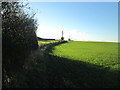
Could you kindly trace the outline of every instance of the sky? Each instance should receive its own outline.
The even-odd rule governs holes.
[[[29,2],[29,5],[34,12],[36,12],[35,20],[36,18],[38,23],[38,28],[36,32],[37,36],[43,38],[49,38],[56,39],[60,39],[62,35],[62,29],[64,33],[63,35],[66,41],[69,37],[71,40],[80,41],[102,41],[113,42],[117,42],[118,40],[118,3],[116,2]]]

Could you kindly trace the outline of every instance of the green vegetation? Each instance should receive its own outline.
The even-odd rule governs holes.
[[[31,10],[27,7],[27,4],[25,5],[24,6],[22,2],[3,2],[1,3],[2,9],[1,13],[2,15],[2,60],[3,58],[2,65],[2,82],[3,88],[14,87],[16,87],[18,84],[20,80],[18,79],[21,71],[25,70],[25,69],[27,66],[28,68],[27,63],[32,62],[32,59],[28,59],[29,55],[35,50],[38,48],[37,38],[36,35],[35,31],[37,30],[37,22],[34,18],[35,13],[34,15],[34,13],[27,12]]]
[[[55,50],[53,50],[53,55],[59,56],[61,57],[68,58],[74,60],[81,60],[79,61],[87,62],[92,64],[101,65],[105,67],[109,67],[114,68],[116,67],[116,69],[118,68],[117,65],[119,64],[118,61],[118,43],[106,42],[83,42],[73,41],[68,42],[70,43],[66,43],[55,47]]]
[[[46,44],[55,43],[56,42],[60,42],[62,40],[40,40],[42,41],[38,41],[38,45],[40,46]]]
[[[118,43],[106,42],[84,42],[70,41],[70,42],[53,47],[52,51],[48,53],[50,53],[49,57],[47,58],[50,58],[45,60],[50,63],[48,64],[49,68],[49,72],[50,72],[55,76],[55,73],[59,73],[57,74],[58,76],[56,77],[59,77],[59,83],[62,82],[62,86],[56,85],[56,87],[86,87],[84,88],[97,87],[109,88],[112,87],[119,87],[119,77],[120,68],[118,68],[119,63],[118,60]],[[52,81],[53,83],[55,80],[54,76]],[[54,84],[53,85],[54,87]]]
[[[118,61],[118,43],[106,42],[85,42],[69,41],[67,44],[67,41],[61,40],[52,40],[44,41],[46,40],[38,41],[37,40],[36,34],[35,32],[37,28],[37,23],[35,19],[34,21],[34,14],[25,13],[24,9],[27,10],[27,5],[23,5],[22,3],[18,2],[2,2],[2,42],[2,60],[3,58],[2,65],[2,87],[5,88],[72,88],[84,88],[105,87],[119,87],[118,82],[120,78],[118,78],[120,69],[118,66],[120,64]],[[62,45],[57,45],[60,44]]]
[[[106,44],[111,45],[112,49],[111,51],[114,51],[114,55],[113,53],[111,53],[115,56],[117,55],[115,52],[117,49],[117,43],[105,43],[103,44],[103,42],[82,42],[70,41],[70,42],[59,45],[56,46],[56,43],[52,44],[45,45],[44,47],[40,48],[39,47],[36,51],[32,52],[28,58],[27,57],[28,61],[25,66],[26,68],[23,69],[23,71],[19,72],[17,81],[13,83],[9,83],[11,84],[11,87],[26,88],[102,88],[119,87],[119,80],[118,76],[119,69],[117,69],[118,64],[117,63],[116,65],[117,61],[113,62],[113,64],[105,59],[107,64],[102,64],[98,61],[98,63],[95,62],[95,63],[91,61],[91,62],[84,59],[78,59],[80,58],[79,54],[78,53],[81,51],[77,49],[80,48],[80,44],[82,46],[81,48],[82,51],[86,50],[85,48],[89,49],[88,46],[94,48],[95,45],[100,48],[101,47],[106,47]],[[11,82],[11,78],[7,78],[7,82]],[[47,41],[38,41],[39,43],[42,42],[49,42]],[[99,49],[99,53],[101,51],[102,53],[102,49]],[[92,51],[95,55],[98,51],[95,53]],[[67,54],[71,54],[69,55],[67,57]],[[110,60],[113,61],[114,58]],[[95,50],[97,49],[93,49],[91,50]],[[100,46],[100,45],[102,45],[104,46]],[[99,59],[95,60],[97,61]],[[82,49],[83,48],[84,46],[84,49]],[[74,51],[79,51],[77,52]],[[76,53],[77,55],[75,56]],[[71,49],[72,47],[72,51]],[[31,61],[32,59],[32,63]]]

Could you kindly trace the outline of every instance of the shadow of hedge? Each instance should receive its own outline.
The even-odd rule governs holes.
[[[48,84],[49,85],[48,87],[63,87],[84,88],[96,88],[100,87],[105,88],[116,87],[120,87],[119,84],[118,71],[113,70],[115,71],[110,70],[110,68],[88,63],[87,62],[83,62],[78,60],[72,60],[65,58],[55,56],[48,54],[46,54],[46,58],[45,60],[47,76]],[[47,52],[52,52],[53,47],[51,47],[47,49]]]
[[[54,48],[55,45],[53,44],[51,45],[50,45],[41,49],[40,48],[34,53],[35,55],[30,55],[32,56],[28,59],[32,59],[33,58],[34,64],[28,65],[26,65],[30,67],[28,69],[24,69],[20,74],[19,78],[16,80],[20,80],[18,81],[16,81],[18,85],[17,87],[24,88],[109,88],[120,87],[119,84],[118,75],[118,71],[111,71],[110,68],[105,67],[84,62],[77,60],[72,60],[65,58],[54,56],[49,54]],[[34,58],[32,57],[34,56]],[[47,49],[44,49],[45,48]]]

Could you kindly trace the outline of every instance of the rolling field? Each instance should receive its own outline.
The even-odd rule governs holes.
[[[62,82],[63,79],[63,87],[65,84],[65,87],[101,87],[105,88],[116,87],[120,87],[119,84],[120,77],[119,79],[119,77],[120,67],[118,67],[120,63],[119,64],[118,56],[119,58],[118,51],[118,43],[106,42],[88,42],[72,41],[68,41],[70,42],[66,43],[53,47],[51,52],[49,53],[50,55],[49,60],[48,58],[49,64],[49,72],[53,73],[54,76],[56,76],[55,72],[56,73],[60,73],[56,75],[60,76],[58,80]],[[51,80],[54,81],[54,80],[55,79]],[[58,84],[57,86],[59,86]]]
[[[90,63],[93,64],[100,65],[106,67],[110,67],[112,69],[118,69],[118,43],[106,42],[85,42],[73,41],[69,41],[71,42],[60,45],[56,46],[53,51],[52,55],[53,55],[66,58],[74,60],[77,60]]]
[[[118,76],[120,70],[118,67],[119,64],[118,59],[118,45],[117,43],[103,42],[84,42],[74,41],[70,41],[67,43],[68,42],[57,44],[59,45],[49,45],[45,47],[41,48],[40,48],[36,51],[35,55],[31,55],[31,57],[29,58],[35,59],[35,64],[32,64],[32,68],[30,70],[23,72],[22,73],[25,79],[21,79],[21,82],[20,87],[23,86],[21,87],[34,88],[32,87],[39,88],[113,88],[120,87],[119,83],[120,79]],[[47,43],[54,43],[51,41],[37,41],[41,44],[39,45],[44,45],[40,43],[42,43],[46,44]]]

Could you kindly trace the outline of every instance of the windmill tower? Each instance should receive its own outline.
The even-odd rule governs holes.
[[[64,33],[62,29],[62,35],[61,40],[64,40],[63,33]]]

